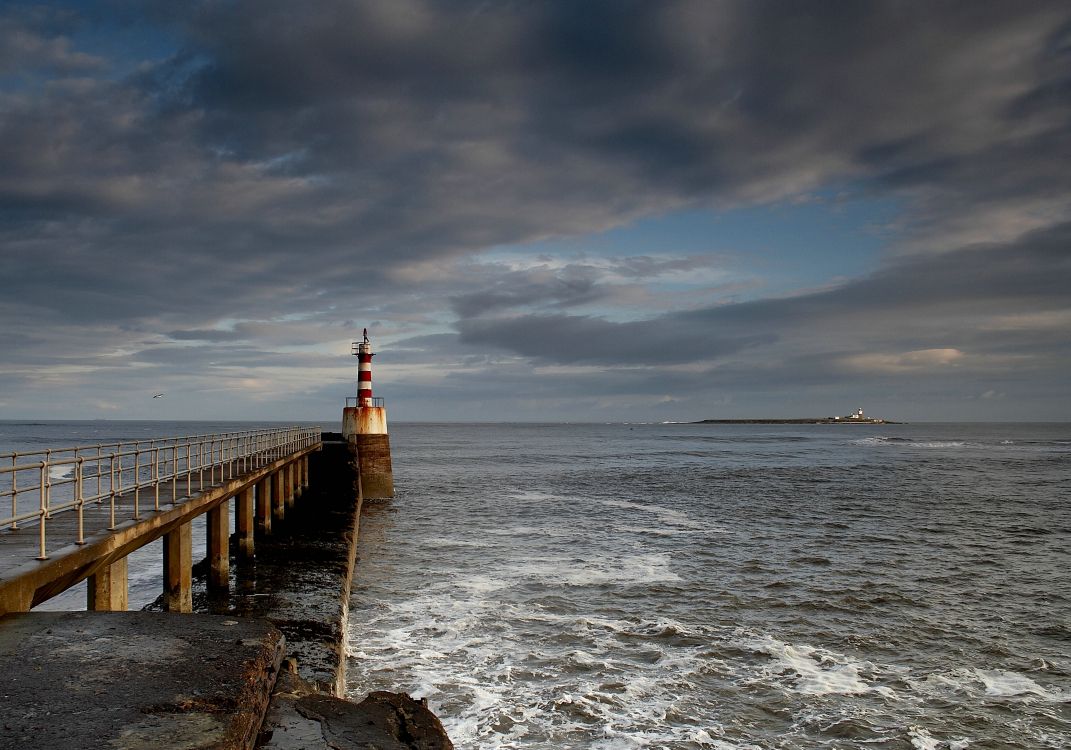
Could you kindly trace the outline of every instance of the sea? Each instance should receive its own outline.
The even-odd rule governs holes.
[[[926,750],[1071,747],[1071,424],[738,425],[666,424],[392,424],[390,428],[397,497],[364,507],[349,619],[348,691],[356,699],[373,690],[400,690],[428,700],[458,748],[742,749],[895,748]],[[0,423],[0,452],[53,441],[65,444],[235,429],[234,423]],[[159,551],[131,563],[131,604],[148,603],[159,593]],[[85,599],[75,591],[41,606],[75,608]]]

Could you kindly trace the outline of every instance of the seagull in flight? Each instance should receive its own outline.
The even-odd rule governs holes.
[[[162,393],[157,393],[159,394],[155,394],[152,398],[155,399],[163,397],[166,394]]]

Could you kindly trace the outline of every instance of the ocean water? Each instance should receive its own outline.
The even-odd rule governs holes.
[[[765,426],[761,425],[396,425],[391,426],[397,498],[365,509],[350,617],[349,691],[356,698],[373,689],[405,690],[428,699],[459,748],[908,748],[1071,748],[1071,424],[969,424]]]
[[[373,689],[405,690],[429,700],[459,748],[898,748],[902,749],[1071,748],[1071,424],[968,424],[768,426],[756,425],[395,425],[391,427],[397,498],[365,507],[350,616],[349,691],[357,699]],[[270,423],[0,421],[0,452],[279,425]],[[143,607],[160,594],[160,543],[130,556],[130,606]],[[84,608],[84,585],[42,604],[40,609]],[[195,554],[204,550],[203,524],[194,524]]]

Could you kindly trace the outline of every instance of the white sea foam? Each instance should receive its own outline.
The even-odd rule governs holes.
[[[599,499],[598,502],[602,505],[645,513],[654,515],[660,519],[666,524],[684,528],[699,530],[725,530],[721,527],[712,528],[709,524],[695,520],[683,512],[657,505],[622,500],[608,499]]]
[[[736,744],[720,740],[714,740],[710,746],[716,750],[763,750],[760,746],[749,743],[745,744]]]
[[[657,527],[631,526],[626,525],[613,527],[617,531],[634,534],[640,534],[663,537],[692,536],[705,535],[713,533],[726,533],[729,531],[725,527],[714,525],[710,525],[702,529],[696,529],[692,528],[686,529],[667,527]]]
[[[908,676],[904,680],[915,692],[925,695],[952,699],[957,694],[973,692],[973,687],[976,683],[972,671],[965,669],[959,669],[944,673],[933,673],[920,678]]]
[[[61,465],[57,466],[49,466],[48,470],[49,478],[53,480],[61,480],[69,478],[73,475],[73,468],[69,465]]]
[[[916,440],[912,441],[894,440],[884,436],[870,436],[851,441],[853,445],[895,446],[915,448],[927,448],[934,449],[963,447],[966,442],[957,440]]]
[[[985,692],[986,696],[997,698],[1018,698],[1022,700],[1034,700],[1038,699],[1055,702],[1063,702],[1071,700],[1071,695],[1065,694],[1058,689],[1049,690],[1040,685],[1031,678],[1016,672],[1002,670],[988,670],[974,669],[974,674],[985,686]]]
[[[871,662],[853,660],[846,656],[832,651],[801,644],[795,646],[768,636],[746,642],[747,646],[753,650],[767,654],[775,660],[765,668],[767,677],[794,671],[796,678],[791,689],[795,692],[807,695],[878,693],[888,697],[895,697],[895,692],[889,687],[869,685],[861,676],[862,671],[874,672],[875,668]]]
[[[550,612],[528,604],[485,599],[477,594],[459,598],[457,586],[427,589],[408,599],[391,603],[362,624],[360,637],[352,639],[352,677],[367,685],[377,679],[430,701],[457,747],[523,747],[533,731],[541,737],[581,737],[601,726],[602,737],[589,740],[587,747],[655,748],[695,743],[699,746],[741,750],[728,743],[717,744],[715,729],[708,728],[705,738],[693,727],[674,725],[666,719],[687,697],[691,684],[687,677],[700,669],[699,647],[670,646],[658,636],[685,626],[669,617],[635,621]],[[561,632],[562,638],[532,639],[526,632]],[[652,650],[662,658],[651,659]]]
[[[908,735],[913,748],[917,750],[965,750],[969,747],[971,739],[966,738],[961,738],[944,741],[935,738],[924,728],[912,725],[908,729]]]
[[[516,488],[504,492],[504,496],[512,500],[528,503],[566,502],[570,499],[562,496],[539,491],[527,490]]]
[[[908,684],[919,693],[950,698],[956,695],[968,694],[996,699],[1026,702],[1046,701],[1051,702],[1071,702],[1071,695],[1057,688],[1046,688],[1027,676],[1013,671],[970,668],[957,668],[947,672],[930,674],[921,679],[907,679]]]
[[[561,538],[571,538],[577,536],[578,532],[577,528],[548,524],[544,526],[533,526],[509,525],[496,528],[495,527],[481,528],[479,533],[490,536],[514,538],[523,537],[544,538],[548,537]]]
[[[488,575],[471,575],[458,578],[451,581],[454,586],[467,590],[476,595],[483,595],[506,587],[510,584],[500,578],[492,577]]]
[[[890,443],[886,437],[878,436],[870,436],[868,437],[862,438],[850,441],[853,445],[882,445]]]
[[[1042,701],[1051,702],[1071,702],[1071,694],[1056,688],[1046,688],[1027,676],[1013,671],[970,668],[957,668],[947,672],[930,674],[922,679],[906,679],[907,683],[916,691],[922,694],[952,699],[956,696],[966,695],[1026,703]]]
[[[574,558],[545,558],[527,561],[508,570],[506,576],[517,579],[532,578],[543,581],[576,586],[615,584],[620,585],[643,585],[659,582],[663,583],[680,581],[681,577],[671,569],[672,556],[668,553],[641,553],[619,557],[578,559]]]
[[[422,543],[429,548],[441,547],[464,548],[489,548],[497,546],[489,542],[472,539],[462,539],[447,537],[429,537]]]
[[[925,729],[915,726],[911,726],[908,731],[910,740],[913,748],[917,750],[939,750],[941,743],[930,735]]]

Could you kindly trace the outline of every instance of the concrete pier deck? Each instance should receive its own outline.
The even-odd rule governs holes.
[[[0,617],[0,696],[5,710],[0,730],[0,748],[48,748],[52,750],[183,748],[252,749],[277,676],[285,645],[280,632],[264,620],[194,615],[167,615],[143,612],[63,612],[55,613],[15,613]]]

